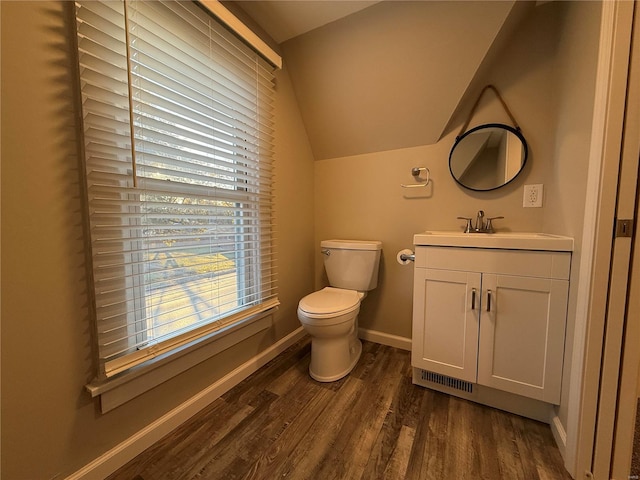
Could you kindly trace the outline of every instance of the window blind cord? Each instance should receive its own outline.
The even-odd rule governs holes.
[[[132,173],[133,187],[137,189],[137,167],[136,158],[135,137],[134,122],[133,101],[133,97],[131,57],[131,49],[129,27],[128,8],[128,4],[127,0],[123,0],[124,18],[125,34],[126,52],[127,62],[126,60],[127,70],[128,92],[129,114],[129,122],[131,150],[131,159]]]

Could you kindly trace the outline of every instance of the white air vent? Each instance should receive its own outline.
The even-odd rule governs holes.
[[[433,383],[469,393],[473,393],[473,383],[436,373],[424,370],[421,370],[421,380]]]

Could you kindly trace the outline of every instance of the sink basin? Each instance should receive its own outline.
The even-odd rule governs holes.
[[[557,235],[542,233],[510,232],[498,232],[489,234],[483,233],[467,233],[452,231],[426,231],[414,235],[414,245],[419,246],[444,246],[478,248],[515,249],[530,250],[573,251],[573,238]]]

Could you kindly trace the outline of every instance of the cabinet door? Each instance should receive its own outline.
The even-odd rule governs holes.
[[[559,404],[560,396],[568,286],[568,281],[538,278],[483,274],[483,303],[480,324],[480,335],[478,365],[478,383],[555,404]]]
[[[480,273],[415,268],[414,295],[412,365],[423,369],[475,383],[477,374],[478,318],[480,303]]]

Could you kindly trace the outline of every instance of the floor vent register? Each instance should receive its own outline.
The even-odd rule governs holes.
[[[444,375],[424,370],[421,370],[421,380],[433,383],[468,393],[473,393],[473,383]]]

